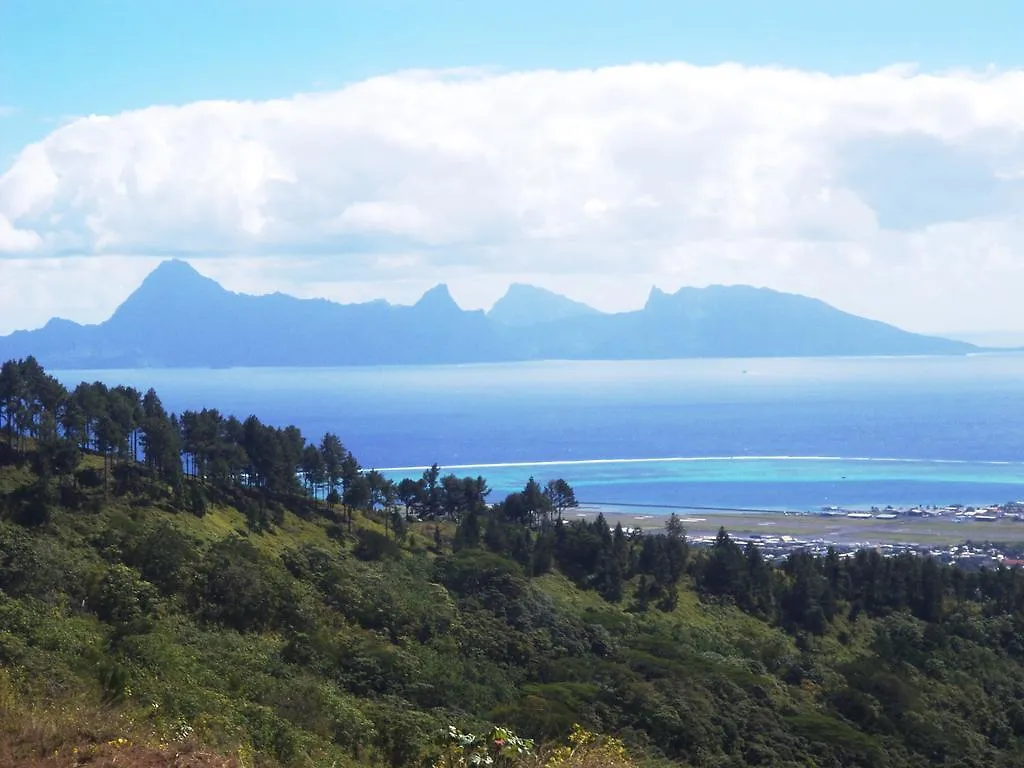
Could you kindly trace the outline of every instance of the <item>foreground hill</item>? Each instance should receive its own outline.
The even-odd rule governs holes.
[[[443,284],[430,290],[414,306],[393,306],[384,301],[347,305],[321,300],[303,300],[283,295],[253,296],[229,292],[182,261],[168,261],[158,267],[106,322],[87,326],[56,318],[41,329],[0,337],[0,359],[33,355],[51,368],[306,366],[466,363],[550,359],[642,359],[694,357],[961,354],[978,349],[967,343],[909,333],[889,325],[844,313],[820,301],[764,289],[716,286],[704,289],[685,288],[670,296],[655,289],[643,310],[607,315],[547,291],[514,285],[489,313],[461,310]]]
[[[30,360],[6,363],[0,370],[0,762],[12,766],[277,766],[468,766],[468,751],[490,751],[500,765],[528,768],[626,768],[637,765],[836,767],[1019,766],[1024,740],[1024,572],[1003,569],[970,573],[911,556],[888,559],[867,551],[849,559],[795,554],[773,566],[753,546],[742,551],[723,530],[714,546],[692,552],[677,519],[669,519],[664,535],[634,535],[597,521],[560,522],[573,497],[565,484],[530,485],[496,505],[484,504],[484,479],[443,477],[437,469],[397,488],[361,468],[334,435],[309,444],[298,430],[239,421],[213,411],[166,415],[156,394],[85,383],[69,393]],[[572,747],[546,754],[543,747],[570,738]],[[575,726],[622,739],[623,745],[575,730]],[[497,726],[538,742],[533,751]],[[493,733],[482,743],[459,734]]]

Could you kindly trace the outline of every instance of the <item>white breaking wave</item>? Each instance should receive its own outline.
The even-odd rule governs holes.
[[[844,462],[958,465],[999,466],[1024,466],[1024,462],[995,460],[928,459],[914,458],[819,456],[788,456],[784,455],[768,456],[739,455],[735,456],[710,456],[596,459],[560,460],[443,465],[438,465],[440,469],[451,470],[498,469],[507,468],[560,467],[625,464],[645,464],[699,462],[772,461],[777,462]],[[428,470],[430,466],[382,467],[379,472],[407,472]]]

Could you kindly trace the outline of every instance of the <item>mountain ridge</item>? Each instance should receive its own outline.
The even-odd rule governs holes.
[[[966,342],[911,333],[882,322],[852,315],[815,298],[748,286],[684,287],[672,294],[654,287],[642,309],[608,314],[544,289],[515,283],[490,311],[461,309],[444,282],[432,288],[412,305],[394,305],[382,300],[346,305],[323,299],[303,299],[281,293],[258,295],[231,292],[182,260],[162,262],[104,322],[88,326],[55,317],[40,329],[16,332],[0,338],[0,358],[33,356],[49,367],[69,369],[125,367],[245,367],[479,363],[555,359],[636,359],[866,355],[963,354],[982,349]]]

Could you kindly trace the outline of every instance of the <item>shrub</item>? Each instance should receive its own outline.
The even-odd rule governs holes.
[[[102,472],[92,467],[86,467],[75,473],[75,477],[78,484],[84,488],[91,489],[101,488],[104,484],[104,476]]]
[[[497,727],[485,734],[478,735],[462,732],[452,724],[438,733],[435,739],[435,752],[431,762],[432,768],[468,768],[477,766],[512,765],[519,761],[532,755],[534,745],[532,741],[518,737],[506,729]]]
[[[118,564],[109,568],[90,592],[89,599],[89,606],[100,619],[111,624],[122,626],[129,626],[151,613],[156,597],[156,589],[133,569],[127,566]]]
[[[0,589],[12,596],[27,596],[46,598],[57,593],[64,584],[67,572],[64,564],[60,559],[61,555],[40,536],[34,536],[17,527],[0,524]]]
[[[214,544],[199,563],[189,591],[189,603],[200,618],[227,626],[240,631],[248,631],[279,628],[293,618],[298,602],[289,582],[289,577],[283,568],[268,561],[249,543],[237,537],[230,537]]]
[[[400,547],[392,540],[377,531],[366,529],[360,529],[357,534],[357,542],[353,553],[363,561],[375,561],[387,558],[397,558],[401,552]]]
[[[567,745],[556,748],[543,762],[544,768],[635,768],[636,764],[628,754],[623,743],[617,739],[592,733],[575,724]]]
[[[185,582],[185,576],[189,568],[198,558],[196,543],[166,521],[140,536],[125,554],[130,563],[139,568],[143,577],[154,585],[165,595],[171,595],[179,591]]]

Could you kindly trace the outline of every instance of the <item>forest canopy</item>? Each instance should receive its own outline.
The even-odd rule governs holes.
[[[0,365],[0,762],[6,766],[54,755],[71,766],[80,754],[144,747],[165,754],[207,750],[244,765],[459,765],[486,758],[512,765],[578,765],[587,753],[603,765],[778,766],[1015,766],[1024,752],[1024,576],[1019,569],[962,570],[922,556],[796,552],[774,564],[721,531],[712,546],[694,547],[677,517],[651,535],[563,514],[576,503],[571,486],[559,479],[530,479],[522,490],[493,502],[485,478],[447,475],[437,466],[398,484],[362,467],[337,435],[307,440],[298,429],[205,410],[168,414],[156,392],[86,382],[68,390],[30,358]]]

